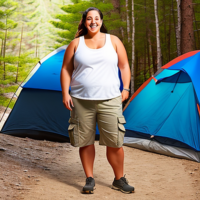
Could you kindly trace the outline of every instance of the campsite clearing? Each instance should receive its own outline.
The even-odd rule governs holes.
[[[85,181],[85,177],[78,154],[78,148],[74,148],[68,143],[58,143],[54,142],[33,140],[28,138],[19,138],[7,135],[0,134],[0,199],[7,200],[49,200],[88,199],[126,199],[149,200],[200,200],[200,164],[196,162],[187,160],[174,158],[140,150],[124,146],[125,154],[125,170],[126,176],[131,184],[135,186],[136,192],[128,195],[111,189],[110,187],[113,180],[113,173],[105,157],[106,154],[105,147],[99,145],[96,141],[96,156],[94,170],[94,174],[96,182],[96,189],[94,195],[84,195],[80,193]]]

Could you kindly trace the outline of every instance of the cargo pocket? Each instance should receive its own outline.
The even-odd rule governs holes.
[[[117,143],[118,147],[121,147],[123,144],[125,132],[126,131],[124,125],[122,125],[126,123],[126,122],[124,117],[118,117],[118,145]]]
[[[70,136],[70,141],[71,145],[76,147],[79,146],[79,125],[78,120],[71,118],[70,117],[69,122],[70,124],[68,128],[69,138]]]

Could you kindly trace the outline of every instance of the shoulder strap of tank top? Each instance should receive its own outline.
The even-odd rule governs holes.
[[[106,34],[106,45],[110,47],[113,47],[112,40],[111,42],[110,34]]]
[[[85,36],[81,36],[80,35],[79,40],[78,46],[76,52],[80,51],[78,50],[84,47],[83,46],[84,38],[83,37]]]
[[[112,44],[110,37],[110,34],[106,34],[106,45],[108,45]]]
[[[82,45],[84,41],[84,36],[80,36],[80,39],[79,44]]]

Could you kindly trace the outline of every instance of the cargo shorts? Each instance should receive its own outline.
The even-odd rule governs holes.
[[[122,113],[122,100],[121,96],[115,98],[107,100],[90,100],[78,99],[72,96],[72,100],[74,105],[71,112],[71,116],[69,120],[70,126],[69,124],[68,131],[71,145],[75,147],[82,147],[94,144],[95,140],[96,127],[96,123],[98,123],[98,127],[100,134],[99,144],[111,147],[120,148],[123,144],[125,132],[124,124],[126,123],[125,119]]]

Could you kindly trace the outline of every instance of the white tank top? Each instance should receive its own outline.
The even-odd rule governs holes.
[[[120,88],[120,81],[118,75],[118,57],[116,52],[113,47],[109,34],[106,34],[106,40],[105,44],[102,48],[96,49],[92,49],[86,46],[84,36],[81,36],[79,40],[79,44],[77,49],[74,55],[74,70],[72,75],[71,86],[71,90],[70,95],[76,98],[82,99],[95,100],[104,100],[113,98],[117,97],[121,95]]]

